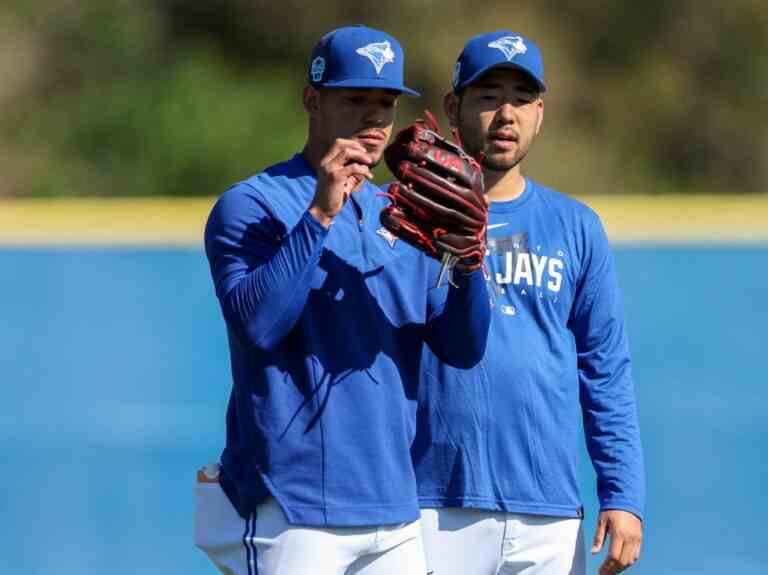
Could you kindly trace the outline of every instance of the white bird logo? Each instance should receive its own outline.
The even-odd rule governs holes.
[[[503,52],[507,60],[510,61],[518,54],[523,54],[527,52],[527,48],[520,36],[504,36],[488,44],[489,47],[496,48]]]
[[[388,40],[383,42],[369,44],[356,50],[356,53],[368,58],[375,67],[377,74],[380,74],[385,64],[395,62],[395,54]]]
[[[391,248],[394,248],[396,242],[398,238],[390,231],[386,228],[382,227],[377,230],[376,233],[385,239]]]

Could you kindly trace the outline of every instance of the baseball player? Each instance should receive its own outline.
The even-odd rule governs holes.
[[[302,101],[308,117],[308,140],[302,152],[230,188],[216,201],[205,230],[205,248],[228,333],[233,381],[227,414],[227,439],[220,461],[199,473],[196,495],[195,540],[224,574],[294,575],[388,574],[424,575],[425,571],[417,495],[409,448],[413,440],[421,350],[426,342],[436,355],[455,365],[471,366],[482,358],[490,317],[486,284],[481,272],[457,276],[456,286],[435,287],[440,265],[409,245],[398,241],[379,224],[379,213],[388,201],[370,181],[391,133],[397,99],[401,93],[417,94],[403,84],[403,49],[393,36],[361,25],[336,29],[319,40],[312,54]],[[465,332],[469,345],[458,346],[451,334]]]
[[[582,531],[583,510],[578,491],[576,457],[582,423],[597,480],[600,511],[591,551],[609,550],[599,572],[603,575],[618,573],[636,561],[640,553],[644,499],[644,467],[637,420],[629,350],[612,256],[600,219],[589,207],[523,176],[520,166],[541,128],[544,110],[542,93],[546,90],[541,52],[534,42],[519,34],[504,30],[474,37],[467,42],[455,66],[452,91],[444,97],[444,109],[468,153],[482,161],[489,207],[486,261],[495,299],[486,354],[480,363],[470,371],[455,370],[427,351],[425,356],[413,456],[417,476],[428,569],[436,575],[585,574],[585,556]]]

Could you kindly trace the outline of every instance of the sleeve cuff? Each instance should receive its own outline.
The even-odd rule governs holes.
[[[643,510],[638,506],[625,501],[607,501],[600,504],[600,511],[617,510],[625,511],[631,513],[637,517],[642,521],[644,520],[643,514]]]
[[[325,227],[324,227],[308,210],[304,212],[302,219],[309,225],[312,230],[321,234],[324,236],[329,233],[330,229]]]

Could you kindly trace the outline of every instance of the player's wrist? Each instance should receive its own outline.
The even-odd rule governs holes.
[[[321,225],[327,229],[331,227],[335,219],[335,214],[332,215],[320,208],[316,206],[312,206],[308,210],[311,216]]]

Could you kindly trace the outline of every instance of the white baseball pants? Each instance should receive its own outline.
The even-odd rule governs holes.
[[[426,569],[419,521],[394,526],[329,528],[295,526],[288,523],[279,505],[271,498],[260,505],[252,516],[245,520],[238,514],[214,477],[206,478],[199,473],[196,488],[194,540],[196,545],[206,553],[220,571],[226,575],[425,575]]]
[[[422,526],[428,573],[435,575],[586,575],[586,562],[581,519],[562,518],[457,508],[438,509],[422,509]]]

